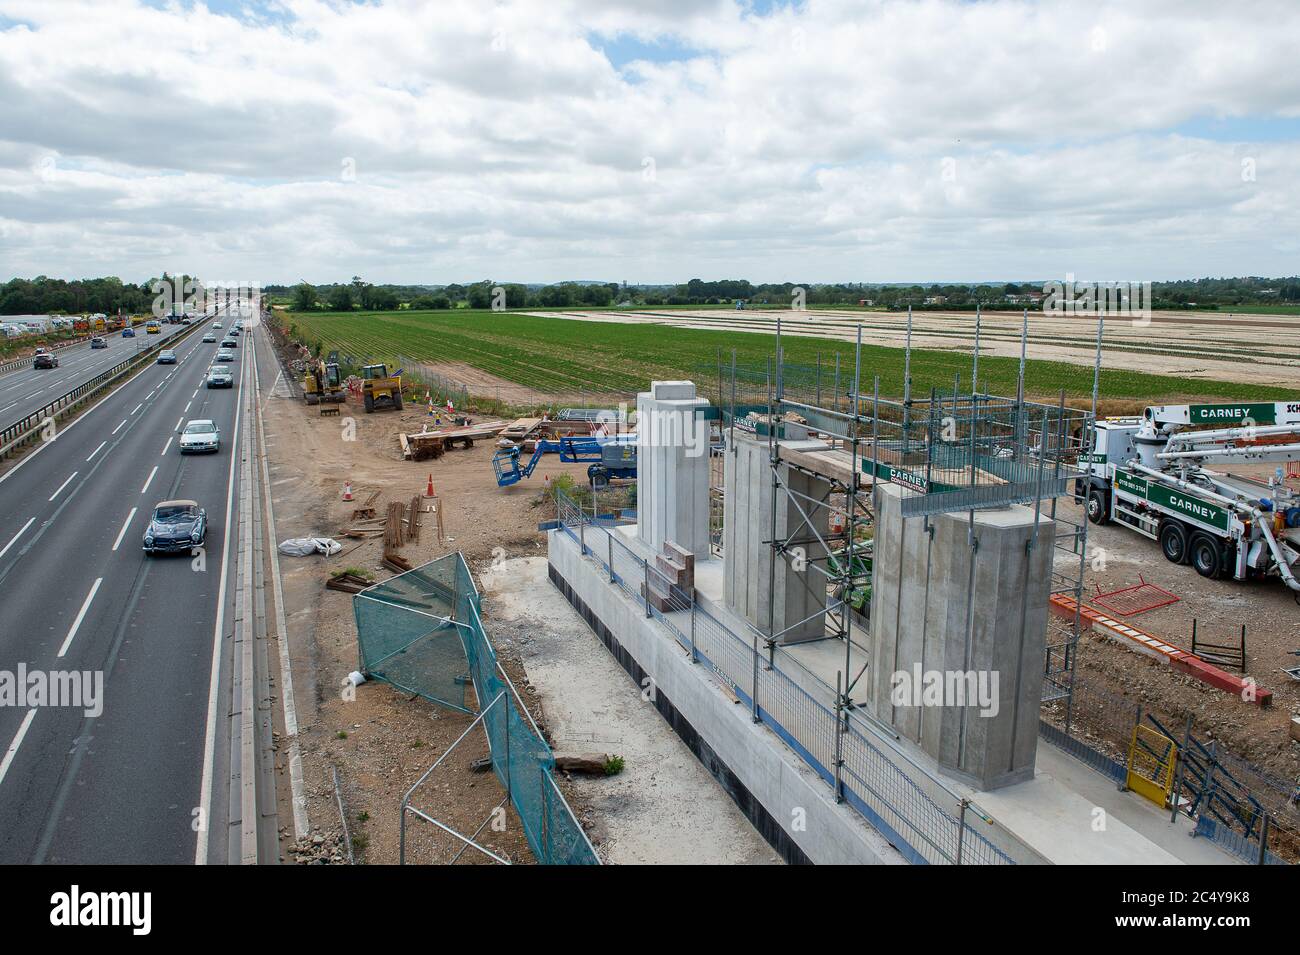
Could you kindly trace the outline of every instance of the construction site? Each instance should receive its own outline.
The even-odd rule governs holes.
[[[978,316],[967,375],[887,393],[859,360],[810,365],[786,362],[778,321],[771,359],[759,365],[722,354],[692,380],[656,381],[626,404],[514,406],[406,359],[395,367],[346,356],[314,356],[275,328],[283,372],[268,409],[281,523],[328,546],[285,572],[290,605],[317,606],[296,623],[318,701],[301,734],[314,818],[339,818],[333,841],[367,862],[1113,864],[1290,864],[1300,860],[1300,649],[1294,624],[1300,584],[1300,405],[1285,401],[1151,406],[1128,417],[1098,414],[1106,329],[1095,327],[1092,397],[1029,400],[1023,382],[1028,321],[1022,322],[1020,380],[1010,395],[982,388]]]

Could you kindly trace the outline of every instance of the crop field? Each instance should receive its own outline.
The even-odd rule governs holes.
[[[393,361],[399,354],[419,361],[464,363],[496,377],[545,393],[599,392],[626,395],[646,388],[652,379],[696,378],[709,374],[721,354],[728,363],[734,349],[738,363],[762,363],[772,356],[775,342],[771,334],[562,319],[523,314],[465,310],[405,311],[394,312],[290,313],[288,320],[300,341],[361,358]],[[1261,387],[1247,383],[1199,380],[1120,369],[1107,370],[1103,364],[1100,395],[1110,402],[1209,398],[1260,399]],[[1070,399],[1091,395],[1092,368],[1075,364],[1032,359],[1026,364],[1027,394],[1052,399],[1063,388]],[[931,387],[950,389],[957,374],[968,388],[971,356],[958,350],[912,350],[913,391],[926,392]],[[845,375],[852,374],[854,355],[851,342],[788,336],[783,341],[787,363],[833,366],[837,354]],[[872,378],[879,375],[882,394],[901,394],[903,381],[903,349],[863,343],[863,390],[870,390]],[[1018,367],[1016,358],[980,356],[981,387],[993,393],[1014,394]],[[1272,389],[1267,397],[1288,398],[1298,393],[1278,394]]]

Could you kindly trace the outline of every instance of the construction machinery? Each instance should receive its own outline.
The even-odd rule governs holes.
[[[340,368],[337,362],[328,362],[318,359],[307,369],[304,380],[304,397],[308,405],[316,405],[322,403],[342,403],[345,399],[345,391]]]
[[[364,408],[367,413],[371,413],[378,409],[391,408],[401,411],[403,404],[400,370],[391,373],[387,365],[383,363],[364,366],[361,371]]]
[[[531,476],[537,465],[547,454],[558,453],[561,461],[567,463],[589,461],[588,476],[596,486],[604,486],[611,477],[633,477],[636,473],[636,435],[624,435],[608,438],[568,436],[553,440],[537,440],[535,449],[525,465],[520,465],[520,447],[501,448],[495,453],[492,461],[498,487],[509,487]]]
[[[1086,496],[1088,518],[1096,524],[1118,523],[1158,542],[1167,560],[1191,564],[1202,577],[1242,580],[1276,575],[1300,598],[1300,493],[1285,484],[1281,467],[1266,481],[1208,469],[1209,464],[1262,464],[1300,461],[1300,402],[1149,406],[1142,417],[1114,418],[1096,422],[1094,449],[1079,458],[1088,475],[1080,480],[1076,493]]]

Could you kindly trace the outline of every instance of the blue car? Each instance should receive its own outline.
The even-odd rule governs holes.
[[[123,329],[122,334],[122,338],[133,338],[137,336],[133,328],[128,326]]]
[[[156,505],[143,537],[143,550],[147,554],[186,552],[202,545],[205,539],[207,523],[205,510],[199,507],[194,500],[177,500],[162,501]]]

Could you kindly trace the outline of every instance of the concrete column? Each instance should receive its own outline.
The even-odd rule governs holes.
[[[707,400],[697,396],[694,383],[687,381],[652,382],[651,391],[639,394],[637,400],[637,532],[639,539],[656,553],[661,552],[664,540],[671,540],[703,561],[709,557],[709,461],[708,424],[701,412],[710,405]]]
[[[726,607],[766,633],[769,622],[769,601],[774,601],[775,631],[781,644],[825,637],[825,616],[827,579],[822,570],[826,552],[814,536],[814,529],[824,539],[828,531],[828,509],[810,504],[807,499],[822,500],[830,488],[828,482],[779,464],[775,537],[779,541],[794,535],[802,551],[786,552],[778,557],[774,591],[770,590],[772,559],[772,476],[767,439],[736,430],[734,451],[729,447],[725,456],[724,499],[724,600]],[[793,499],[786,489],[793,489],[800,497]]]
[[[944,771],[985,791],[1033,777],[1036,750],[1052,560],[1054,522],[1040,515],[1034,545],[1034,510],[1020,505],[975,512],[973,531],[978,546],[971,548],[968,513],[940,514],[929,519],[901,517],[901,489],[889,483],[877,488],[868,709],[935,760]],[[910,691],[903,702],[895,698],[895,687],[899,682]],[[981,687],[992,701],[986,708],[979,701]],[[959,679],[964,697],[955,693]]]

